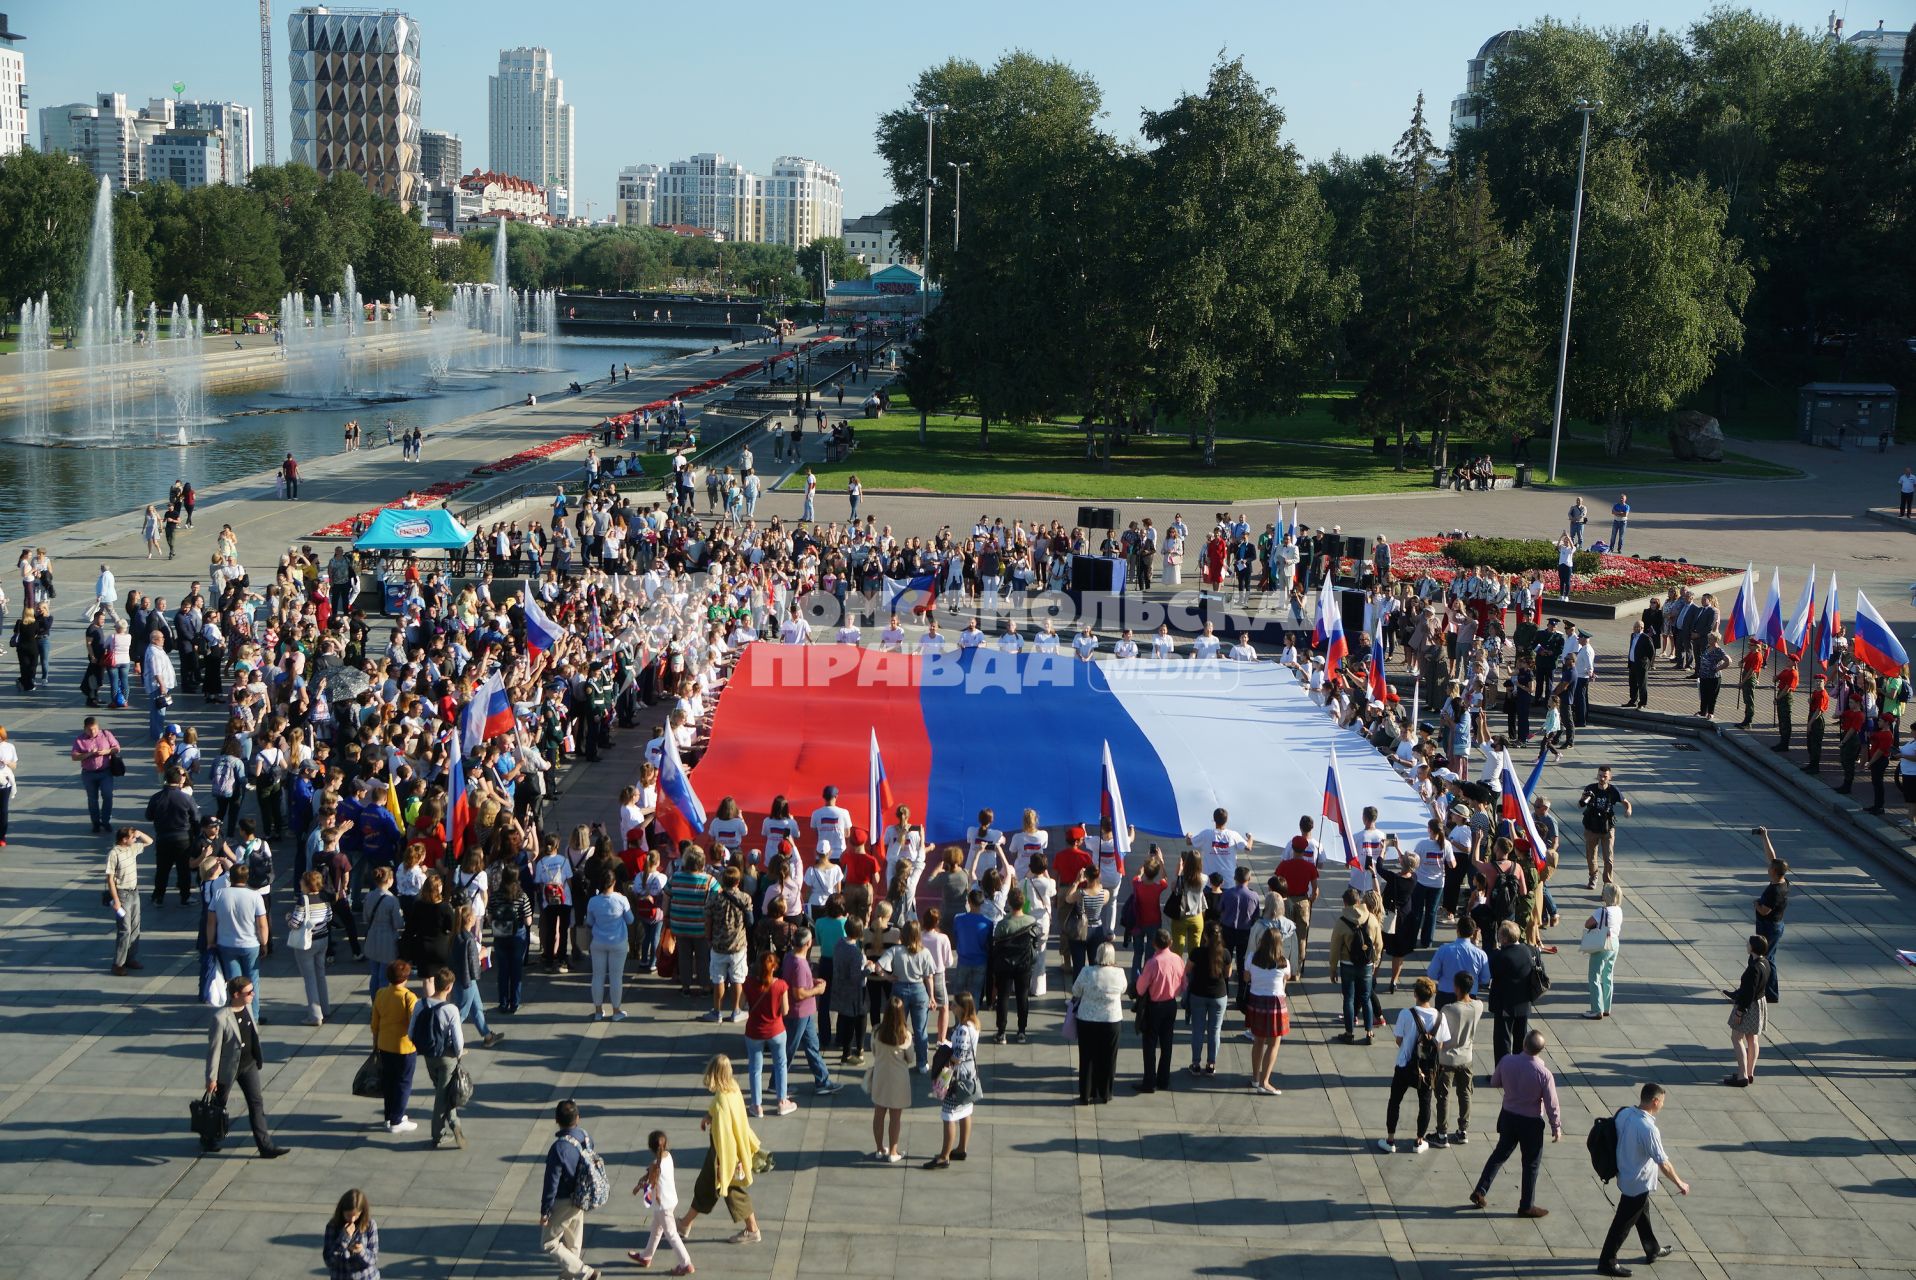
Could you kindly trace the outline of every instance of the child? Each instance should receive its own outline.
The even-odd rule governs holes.
[[[640,1267],[649,1267],[662,1238],[675,1254],[679,1264],[670,1274],[676,1276],[691,1275],[695,1270],[689,1252],[680,1235],[674,1212],[678,1201],[676,1190],[674,1162],[669,1152],[667,1134],[657,1129],[649,1134],[648,1145],[654,1160],[631,1193],[635,1195],[644,1195],[653,1212],[650,1237],[643,1250],[628,1250],[628,1257]]]
[[[1550,698],[1543,729],[1545,743],[1551,754],[1553,761],[1560,757],[1564,741],[1567,696],[1560,695]]]

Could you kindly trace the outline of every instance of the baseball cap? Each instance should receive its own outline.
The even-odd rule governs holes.
[[[869,834],[863,827],[853,826],[850,830],[848,838],[851,844],[864,844],[869,843]]]

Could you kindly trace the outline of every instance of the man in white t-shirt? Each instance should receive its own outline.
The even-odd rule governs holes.
[[[902,652],[905,636],[898,615],[892,613],[888,625],[880,636],[880,649],[887,652]]]
[[[1237,644],[1232,647],[1228,656],[1232,659],[1238,661],[1254,662],[1258,661],[1258,654],[1252,644],[1248,633],[1241,633]]]
[[[1192,657],[1201,660],[1216,658],[1221,650],[1221,642],[1213,631],[1213,624],[1206,622],[1202,633],[1192,641]]]
[[[966,625],[959,635],[958,640],[959,647],[963,650],[975,649],[981,646],[984,640],[984,636],[975,619],[967,620]]]
[[[1378,810],[1373,806],[1366,806],[1362,812],[1363,827],[1355,835],[1358,863],[1350,869],[1349,885],[1361,894],[1366,893],[1377,887],[1376,870],[1381,865],[1386,836],[1376,825]]]
[[[1013,654],[1021,652],[1023,647],[1023,642],[1014,623],[1008,620],[1004,623],[1004,630],[996,641],[997,648],[1003,652]]]
[[[1188,836],[1189,842],[1201,853],[1203,869],[1207,877],[1221,875],[1223,885],[1227,887],[1235,884],[1235,873],[1240,854],[1247,854],[1254,841],[1248,833],[1241,834],[1228,827],[1228,811],[1220,806],[1213,813],[1214,827],[1208,831]]]
[[[809,825],[815,837],[818,856],[836,861],[843,856],[846,848],[846,838],[851,826],[851,814],[836,803],[839,792],[837,786],[826,786],[822,794],[824,803],[811,814]]]

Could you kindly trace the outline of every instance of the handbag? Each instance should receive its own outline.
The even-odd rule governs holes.
[[[572,948],[575,956],[589,956],[593,941],[592,931],[590,925],[583,923],[573,925],[571,937]]]
[[[677,976],[678,964],[678,949],[675,936],[670,929],[666,928],[662,932],[656,951],[655,967],[659,977],[669,979]]]
[[[755,1176],[772,1172],[776,1167],[774,1154],[768,1148],[760,1147],[753,1155],[751,1161],[751,1170]]]
[[[311,950],[314,942],[314,927],[309,918],[304,917],[309,901],[305,895],[301,895],[300,907],[288,915],[289,927],[285,944],[292,950],[301,951]],[[300,923],[292,923],[297,917]]]
[[[351,1086],[353,1096],[365,1098],[383,1098],[384,1094],[379,1054],[375,1049],[356,1071]]]
[[[107,763],[107,772],[114,777],[124,777],[126,773],[126,765],[119,751],[116,747],[109,756]]]
[[[1399,913],[1395,908],[1385,911],[1382,923],[1382,931],[1386,934],[1396,934]]]
[[[474,1080],[463,1065],[457,1065],[455,1069],[451,1084],[453,1108],[463,1108],[469,1105],[472,1099],[474,1090]]]
[[[1062,1035],[1066,1041],[1075,1043],[1078,1039],[1078,1031],[1077,1012],[1078,1002],[1074,999],[1067,1002],[1062,1028]]]
[[[189,1104],[190,1127],[199,1138],[204,1149],[211,1150],[224,1140],[229,1130],[229,1117],[225,1107],[220,1102],[213,1091],[209,1090]]]
[[[953,1054],[952,1046],[948,1043],[937,1046],[930,1063],[928,1074],[936,1079],[949,1072]]]
[[[1617,948],[1615,940],[1602,924],[1586,931],[1580,942],[1580,949],[1584,952],[1593,954],[1613,951]]]

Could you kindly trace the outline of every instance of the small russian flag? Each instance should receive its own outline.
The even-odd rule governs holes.
[[[1757,634],[1773,648],[1784,645],[1787,633],[1787,620],[1783,617],[1780,584],[1780,569],[1773,565],[1773,575]]]
[[[1110,824],[1116,853],[1122,857],[1131,854],[1130,826],[1128,822],[1108,740],[1103,745],[1101,779],[1100,818]]]
[[[448,806],[444,826],[447,851],[456,860],[461,852],[464,836],[470,825],[470,805],[466,786],[462,755],[458,743],[449,743],[451,759],[448,776]]]
[[[662,822],[675,839],[687,838],[688,834],[703,834],[706,828],[706,812],[682,763],[675,736],[668,728],[664,736],[664,748],[659,777],[660,792],[670,805],[670,809],[660,809],[659,814]]]
[[[872,833],[883,833],[886,817],[896,812],[896,800],[886,774],[876,734],[874,727],[870,737],[868,793],[869,797],[868,830]]]
[[[1527,791],[1519,789],[1514,767],[1508,752],[1503,752],[1500,763],[1501,817],[1510,821],[1529,847],[1534,865],[1541,870],[1547,859],[1547,846],[1538,829],[1530,806],[1527,802]],[[1541,774],[1542,762],[1541,758],[1533,775],[1533,780]]]
[[[540,606],[530,584],[527,582],[523,605],[527,648],[531,653],[540,654],[552,650],[563,636],[563,629],[548,617]]]
[[[1326,821],[1335,824],[1339,831],[1347,866],[1355,868],[1360,862],[1358,851],[1354,840],[1352,827],[1347,817],[1336,750],[1332,747],[1324,790],[1322,814]]]
[[[1837,575],[1833,570],[1818,623],[1817,654],[1819,662],[1826,666],[1834,659],[1835,640],[1842,627]]]
[[[1752,564],[1747,567],[1732,607],[1722,618],[1720,626],[1722,642],[1727,645],[1740,640],[1747,641],[1755,637],[1757,622],[1754,597],[1755,589]]]
[[[1313,637],[1314,647],[1321,647],[1328,672],[1335,673],[1348,655],[1348,645],[1343,628],[1340,608],[1328,575],[1320,586]]]
[[[1812,566],[1800,597],[1785,628],[1785,638],[1789,646],[1793,647],[1799,659],[1806,653],[1810,639],[1815,600],[1816,567]]]
[[[1856,594],[1856,605],[1853,625],[1854,631],[1852,643],[1855,656],[1880,674],[1886,676],[1900,675],[1908,663],[1908,655],[1900,641],[1859,589]]]
[[[511,732],[513,725],[512,705],[499,672],[494,672],[478,685],[461,717],[460,748],[464,754],[474,753],[486,739],[501,736]]]

